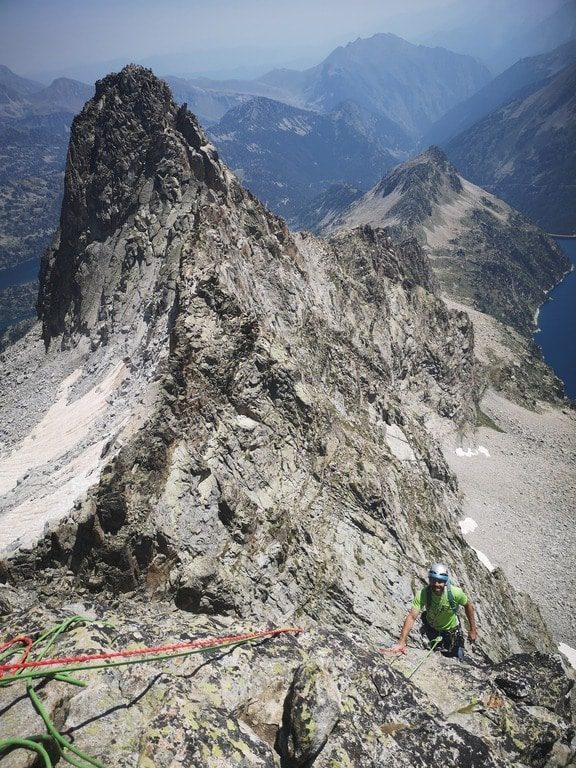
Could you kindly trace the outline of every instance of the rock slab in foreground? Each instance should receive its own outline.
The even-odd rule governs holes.
[[[438,766],[502,767],[515,765],[556,767],[568,765],[576,747],[570,712],[573,681],[568,678],[557,655],[517,655],[498,665],[459,662],[435,656],[408,681],[404,674],[422,658],[423,651],[412,650],[400,665],[357,636],[326,627],[173,659],[74,674],[88,685],[83,690],[57,680],[38,687],[38,694],[59,729],[77,747],[107,766],[157,768],[239,766],[333,768],[337,766],[388,766],[402,768]],[[203,636],[222,637],[247,630],[238,623],[221,617],[191,617],[165,607],[152,610],[144,604],[117,606],[113,613],[101,604],[83,603],[56,612],[39,605],[5,616],[8,634],[51,626],[77,610],[94,619],[74,626],[58,638],[54,654],[63,655],[159,645]],[[45,730],[23,693],[23,682],[0,689],[0,723],[2,736],[28,736]],[[2,758],[2,768],[21,768],[32,765],[26,752],[16,749]],[[418,688],[420,679],[437,692],[430,696]]]

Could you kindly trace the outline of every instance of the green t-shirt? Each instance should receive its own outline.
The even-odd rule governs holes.
[[[415,595],[412,608],[421,611],[427,610],[426,616],[428,623],[435,629],[442,631],[453,629],[458,625],[458,620],[450,605],[447,592],[447,587],[444,588],[442,595],[438,598],[431,590],[429,605],[427,608],[427,598],[426,593],[428,588],[424,587]],[[466,594],[458,587],[451,585],[451,590],[456,607],[460,605],[465,606],[468,601]]]

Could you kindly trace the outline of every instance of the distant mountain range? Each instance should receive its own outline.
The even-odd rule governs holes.
[[[385,171],[397,164],[399,157],[406,156],[411,141],[396,125],[384,117],[375,115],[350,102],[343,103],[338,110],[325,114],[302,110],[268,99],[258,97],[230,110],[209,133],[224,160],[250,190],[293,227],[299,227],[312,199],[335,183],[344,182],[365,189],[376,182]],[[390,147],[394,147],[395,154],[391,154]]]
[[[576,60],[576,41],[549,53],[521,61],[449,112],[429,129],[423,138],[444,137],[443,148],[466,177],[505,200],[550,232],[567,233],[576,230],[576,211],[573,181],[576,169],[576,135],[573,67]],[[318,115],[269,101],[267,109],[259,109],[257,118],[248,116],[255,109],[246,104],[229,112],[219,125],[212,129],[213,139],[226,160],[252,190],[296,228],[317,228],[321,219],[330,216],[376,181],[377,174],[392,166],[381,153],[384,149],[401,161],[414,146],[410,134],[391,130],[392,122],[376,124],[369,110],[357,108],[353,131],[341,132],[342,123],[350,128],[349,119],[339,112],[339,120]],[[350,155],[350,148],[359,141],[365,146]],[[298,126],[298,119],[306,122],[305,136]],[[271,77],[277,87],[281,86],[281,79]],[[332,133],[319,127],[331,125]],[[372,161],[375,152],[379,162]]]
[[[574,79],[575,42],[553,52],[519,62],[491,83],[489,71],[472,57],[410,43],[392,34],[377,34],[336,49],[321,63],[304,71],[276,70],[252,81],[167,78],[178,103],[186,103],[211,130],[211,138],[221,155],[252,192],[296,228],[319,228],[369,189],[398,162],[406,160],[422,140],[439,142],[466,178],[503,198],[551,231],[567,232],[576,229],[573,180],[575,176]],[[47,87],[0,66],[0,141],[5,158],[0,171],[0,270],[40,257],[56,228],[69,130],[73,118],[93,92],[93,87],[61,77]]]
[[[467,178],[509,202],[551,233],[575,233],[576,227],[576,65],[572,65],[544,82],[523,97],[514,100],[501,107],[450,141],[445,148],[446,153]]]
[[[440,149],[433,147],[424,153],[392,170],[371,190],[340,213],[327,218],[324,212],[321,233],[325,235],[367,224],[373,227],[388,226],[399,239],[415,237],[430,257],[435,274],[445,294],[467,305],[489,314],[528,336],[533,332],[534,313],[545,299],[546,293],[569,268],[568,259],[555,243],[531,222],[504,202],[463,178]]]
[[[451,139],[485,117],[492,112],[513,99],[526,96],[545,80],[576,62],[576,39],[548,53],[520,60],[474,94],[451,109],[427,131],[421,141],[421,145],[425,147],[435,144],[443,147]]]
[[[449,108],[476,90],[490,78],[486,69],[471,58],[411,44],[393,35],[376,35],[335,50],[321,64],[303,72],[276,70],[257,80],[218,82],[203,80],[194,82],[168,77],[177,101],[186,101],[199,118],[212,125],[233,107],[237,108],[216,131],[226,160],[241,172],[247,183],[273,206],[288,197],[278,211],[292,219],[297,208],[335,182],[360,183],[364,190],[413,146],[416,136]],[[0,136],[7,160],[0,181],[0,269],[39,255],[55,225],[66,151],[67,133],[71,120],[93,93],[93,87],[61,77],[48,86],[20,77],[3,65],[0,69]],[[253,96],[272,98],[294,108],[307,107],[307,138],[286,128],[305,116],[292,114],[286,106],[241,107]],[[254,168],[249,164],[257,155],[246,148],[257,140],[263,147]],[[249,121],[256,108],[263,125],[259,128]],[[283,109],[287,122],[280,128],[277,120]],[[18,229],[24,221],[28,232],[24,238]],[[261,161],[266,154],[271,160],[268,168]],[[281,153],[295,151],[295,156],[282,158]],[[285,167],[274,184],[279,164]],[[247,140],[246,147],[241,147],[243,132]],[[54,122],[45,119],[50,115],[59,116]],[[276,144],[265,141],[274,135]]]
[[[47,86],[33,80],[19,76],[3,64],[0,64],[0,86],[3,86],[18,98],[22,97],[25,98],[44,89]]]
[[[0,65],[0,117],[11,117],[28,116],[32,114],[43,115],[60,112],[77,113],[94,93],[94,87],[78,81],[65,78],[55,79],[48,87],[34,81],[18,76],[5,66]]]
[[[295,106],[324,113],[333,112],[342,102],[353,101],[366,110],[384,117],[393,122],[414,141],[449,109],[478,90],[491,79],[488,69],[471,57],[453,53],[444,49],[415,45],[392,34],[377,34],[367,39],[359,39],[335,50],[317,66],[301,72],[293,70],[275,70],[254,81],[210,81],[205,79],[187,81],[192,85],[217,94],[244,94],[264,96]],[[197,110],[193,99],[188,103],[192,109]]]
[[[74,115],[93,94],[94,88],[74,80],[58,79],[48,87],[18,76],[2,65],[0,69],[0,143],[2,147],[3,161],[0,167],[0,270],[39,257],[43,249],[48,245],[56,226],[61,201],[63,176],[69,136],[69,128]]]

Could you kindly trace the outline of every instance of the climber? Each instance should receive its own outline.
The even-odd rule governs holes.
[[[474,607],[464,591],[450,583],[448,568],[444,564],[435,563],[430,566],[428,573],[429,585],[419,590],[414,598],[411,609],[405,619],[397,645],[393,646],[390,651],[405,652],[408,636],[419,614],[423,609],[421,633],[433,642],[440,636],[443,641],[437,645],[445,655],[463,658],[464,652],[464,637],[457,612],[460,605],[464,607],[468,625],[468,638],[470,642],[475,642],[477,634]]]

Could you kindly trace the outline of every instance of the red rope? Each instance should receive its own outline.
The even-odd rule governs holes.
[[[13,672],[24,669],[51,666],[74,664],[118,658],[162,653],[187,649],[202,648],[245,641],[260,638],[270,637],[286,633],[297,633],[302,632],[303,628],[281,628],[218,638],[210,638],[161,646],[94,654],[88,654],[69,657],[52,658],[29,661],[24,661],[30,650],[32,642],[29,638],[19,637],[6,643],[2,648],[6,648],[17,642],[23,642],[28,646],[28,639],[31,643],[27,648],[21,662],[0,665],[0,678],[7,672]]]
[[[0,653],[6,650],[12,646],[17,644],[21,644],[25,646],[22,653],[21,659],[19,663],[25,663],[27,657],[31,650],[33,644],[33,640],[27,636],[18,636],[8,641],[0,646]],[[1,677],[1,671],[0,674]]]

